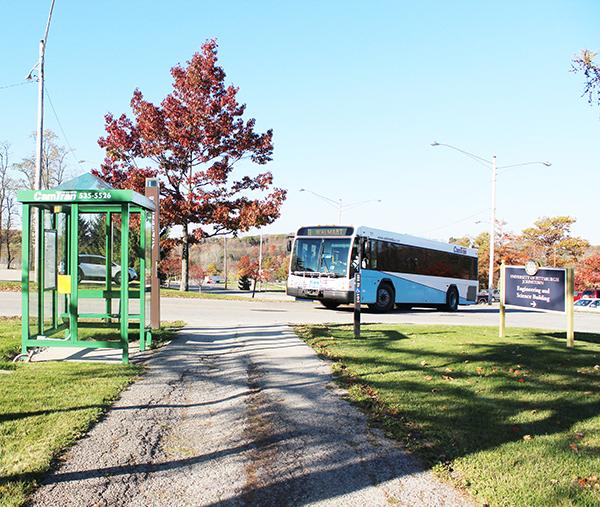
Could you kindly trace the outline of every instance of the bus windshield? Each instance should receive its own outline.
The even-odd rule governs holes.
[[[312,272],[333,275],[339,277],[347,276],[347,267],[351,238],[329,239],[310,239],[299,238],[295,243],[292,260],[291,269],[293,274]]]

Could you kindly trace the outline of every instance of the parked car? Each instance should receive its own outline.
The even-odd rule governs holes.
[[[582,298],[574,303],[574,309],[582,311],[600,311],[600,298]]]
[[[217,284],[224,283],[225,280],[223,276],[219,275],[206,275],[204,278],[203,283],[208,285],[213,284]]]
[[[580,299],[585,298],[600,298],[600,289],[586,289],[575,294],[574,296],[574,300],[577,301]]]
[[[487,289],[482,289],[484,290],[479,291],[477,295],[477,304],[484,304],[488,303],[488,294],[489,294]],[[500,300],[500,293],[499,289],[493,289],[492,292],[492,301],[495,302],[499,302]]]
[[[79,257],[78,281],[104,281],[106,278],[106,258],[100,255],[80,254]],[[112,262],[111,277],[115,284],[119,284],[121,280],[121,266]],[[137,272],[133,268],[129,267],[128,270],[128,276],[129,282],[138,278]]]

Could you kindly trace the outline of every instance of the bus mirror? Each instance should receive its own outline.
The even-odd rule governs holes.
[[[287,241],[287,251],[288,253],[291,252],[292,248],[292,238],[288,238]]]

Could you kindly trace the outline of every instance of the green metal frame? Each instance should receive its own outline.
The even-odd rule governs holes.
[[[146,324],[146,317],[149,311],[146,307],[146,294],[150,289],[147,278],[147,257],[151,247],[151,235],[147,234],[155,203],[132,190],[117,190],[103,187],[89,190],[62,190],[20,191],[17,198],[23,205],[22,232],[22,353],[26,354],[31,347],[73,347],[122,349],[122,363],[129,363],[129,330],[132,325],[137,327],[141,351],[152,344],[151,329]],[[105,255],[106,281],[102,289],[83,289],[79,287],[78,277],[79,265],[79,216],[88,213],[105,214]],[[65,274],[71,275],[70,294],[61,295],[55,282],[51,288],[45,288],[45,241],[46,219],[53,230],[57,230],[58,214],[62,215],[64,226],[63,253]],[[130,223],[132,215],[138,215],[140,220],[139,249],[135,255],[139,265],[139,290],[129,288],[129,251]],[[120,215],[121,225],[120,250],[120,287],[114,287],[112,278],[113,220]],[[87,339],[83,340],[79,338],[79,328],[97,327],[117,327],[119,331],[119,341]],[[79,313],[79,299],[104,299],[103,312],[93,313]],[[35,278],[36,286],[32,286],[30,278],[32,255],[32,216],[35,212],[36,257],[39,261]],[[129,313],[129,301],[133,299],[139,299],[141,309],[137,314]],[[49,293],[52,309],[49,315],[45,315],[45,298]],[[114,300],[119,300],[119,310],[116,315],[112,310]],[[37,302],[32,309],[31,295],[37,295]],[[49,338],[63,331],[64,338]],[[58,309],[62,300],[65,310]]]

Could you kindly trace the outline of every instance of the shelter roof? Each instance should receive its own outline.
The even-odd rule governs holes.
[[[94,208],[117,204],[128,203],[152,211],[156,210],[154,202],[140,193],[127,189],[116,189],[101,179],[90,173],[86,173],[51,189],[37,190],[20,190],[17,194],[17,200],[22,203],[42,205],[61,205],[78,204],[85,205],[94,205]]]

